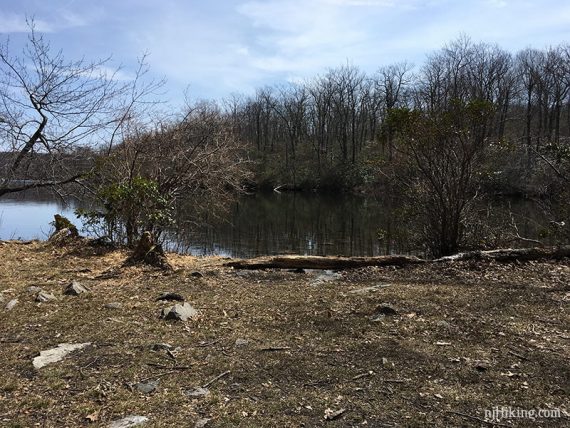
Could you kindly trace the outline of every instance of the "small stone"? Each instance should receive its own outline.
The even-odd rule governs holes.
[[[11,310],[17,305],[18,301],[18,299],[12,299],[6,304],[5,309],[6,311],[10,311]]]
[[[201,418],[203,419],[199,419],[194,425],[194,428],[203,428],[208,424],[211,419],[209,418]]]
[[[135,386],[139,392],[146,394],[150,393],[156,390],[160,382],[160,380],[159,379],[151,381],[138,383]]]
[[[111,422],[108,428],[128,428],[143,424],[149,421],[148,417],[142,416],[138,416],[128,416],[122,419]]]
[[[166,350],[173,350],[174,348],[173,346],[167,343],[156,343],[151,346],[151,349],[155,351]]]
[[[35,286],[31,286],[27,288],[27,291],[31,294],[35,294],[43,291],[41,287]]]
[[[57,298],[52,294],[44,291],[40,291],[36,296],[35,301],[36,299],[36,302],[46,303],[50,301],[57,300]]]
[[[204,276],[201,272],[197,271],[193,271],[190,275],[193,277],[200,278],[204,277]]]
[[[186,395],[190,396],[191,397],[201,397],[209,395],[209,393],[210,393],[208,389],[200,387],[196,387],[196,388],[191,389],[193,390],[186,391]]]
[[[111,303],[106,303],[104,306],[104,308],[114,310],[122,309],[122,304],[118,302],[109,302]]]
[[[155,300],[158,301],[166,300],[169,301],[177,301],[184,302],[184,297],[180,294],[171,292],[167,292],[162,294]]]
[[[82,285],[77,281],[73,281],[65,288],[64,293],[66,295],[70,295],[77,296],[83,293],[85,293],[89,291],[90,290],[86,287]]]
[[[197,317],[199,313],[192,305],[187,302],[183,304],[177,304],[170,308],[163,308],[161,317],[167,320],[177,320],[186,321]]]
[[[235,347],[246,347],[249,343],[249,341],[245,339],[238,338],[235,342]]]

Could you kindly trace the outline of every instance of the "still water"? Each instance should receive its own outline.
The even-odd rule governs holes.
[[[217,255],[237,257],[253,257],[261,255],[288,254],[364,256],[392,253],[409,253],[413,250],[398,234],[393,226],[394,216],[389,206],[378,200],[349,195],[327,195],[308,193],[270,193],[245,196],[234,203],[223,219],[216,217],[207,220],[205,225],[169,234],[166,246],[170,250],[197,255]],[[50,192],[31,192],[23,195],[8,195],[0,199],[0,239],[47,239],[52,229],[50,223],[56,213],[62,214],[81,226],[81,222],[74,216],[74,209],[85,204],[75,200],[65,202]],[[528,204],[516,208],[524,214],[518,218],[529,217],[525,212],[530,209]],[[521,229],[529,235],[533,234],[531,222]],[[377,238],[382,230],[383,240]]]

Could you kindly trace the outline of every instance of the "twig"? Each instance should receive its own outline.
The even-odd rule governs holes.
[[[507,352],[510,354],[517,357],[522,360],[527,361],[531,361],[530,359],[516,352],[515,351],[514,349],[508,346],[507,346],[510,350]]]
[[[493,426],[505,427],[512,428],[510,427],[512,426],[503,424],[496,422],[489,421],[471,415],[453,411],[449,411],[446,413],[448,413],[456,415],[473,420],[475,420],[479,422]]]
[[[219,375],[214,378],[205,384],[204,383],[203,388],[206,388],[215,382],[231,373],[230,371],[226,371]]]
[[[365,373],[360,374],[353,377],[352,380],[357,380],[362,378],[371,376],[373,374],[369,372],[365,372]]]
[[[218,343],[222,340],[220,339],[216,339],[216,340],[206,343],[201,343],[194,346],[200,348],[204,347],[208,347]]]
[[[292,347],[284,346],[282,347],[271,347],[261,348],[260,351],[263,352],[281,351],[286,350],[290,350],[291,348]]]

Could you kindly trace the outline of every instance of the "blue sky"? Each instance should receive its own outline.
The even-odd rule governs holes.
[[[371,73],[380,66],[404,60],[420,65],[427,54],[464,33],[476,41],[496,42],[503,48],[513,51],[529,46],[540,48],[570,40],[570,0],[333,0],[89,0],[0,0],[0,34],[10,37],[13,49],[21,45],[26,30],[25,16],[34,16],[38,30],[45,32],[55,48],[61,48],[68,58],[100,58],[113,54],[114,65],[123,64],[122,78],[129,79],[137,57],[148,51],[152,74],[168,79],[166,98],[177,104],[188,86],[191,98],[221,98],[234,93],[252,93],[255,88],[314,76],[330,68],[349,63]]]

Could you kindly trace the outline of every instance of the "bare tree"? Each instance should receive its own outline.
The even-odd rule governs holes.
[[[8,39],[0,47],[0,195],[35,188],[66,184],[76,181],[92,168],[93,148],[112,144],[122,124],[133,117],[136,105],[144,97],[161,85],[159,81],[142,87],[139,81],[147,70],[143,59],[132,81],[121,81],[118,74],[120,70],[110,68],[110,58],[92,62],[82,59],[74,61],[66,59],[61,51],[54,51],[43,35],[35,31],[33,22],[29,22],[30,30],[27,42],[20,55],[12,55]]]

